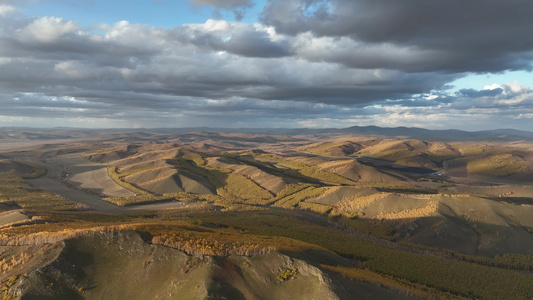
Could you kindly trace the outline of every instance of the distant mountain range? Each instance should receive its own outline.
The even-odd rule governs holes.
[[[411,127],[399,127],[389,128],[373,126],[355,126],[346,128],[340,128],[312,129],[308,128],[286,129],[264,128],[218,129],[206,127],[184,128],[158,128],[150,129],[146,128],[130,129],[92,129],[70,128],[50,128],[46,129],[36,128],[16,128],[10,127],[0,128],[0,141],[27,140],[42,140],[61,139],[84,138],[92,136],[119,135],[123,137],[148,137],[152,135],[181,134],[195,132],[202,132],[213,133],[217,132],[232,133],[240,133],[274,135],[286,135],[290,136],[301,135],[344,135],[373,136],[385,138],[403,138],[442,141],[514,141],[522,140],[533,141],[533,132],[511,129],[504,129],[477,131],[447,130],[434,130]]]
[[[448,140],[529,140],[533,140],[533,132],[510,129],[504,129],[477,131],[445,130],[431,130],[419,128],[395,127],[397,128],[385,128],[373,126],[363,127],[354,126],[340,130],[343,132],[358,135],[380,135],[390,137],[395,137],[419,139]]]
[[[234,132],[241,132],[261,134],[284,135],[321,135],[325,134],[342,135],[374,136],[378,137],[422,139],[443,141],[460,140],[470,141],[475,140],[497,140],[502,141],[533,140],[533,132],[510,129],[504,129],[477,131],[465,131],[452,129],[448,130],[434,130],[412,127],[398,127],[390,128],[374,126],[355,126],[351,127],[338,129],[339,128],[313,129],[306,128],[294,129],[231,129],[217,130],[215,131]],[[216,129],[208,128],[198,128],[194,131],[203,131],[212,132]]]

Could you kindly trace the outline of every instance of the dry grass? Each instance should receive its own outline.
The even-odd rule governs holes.
[[[359,194],[355,194],[345,197],[339,202],[334,205],[336,209],[341,212],[353,212],[360,211],[368,206],[374,202],[378,201],[387,197],[390,193],[379,192],[374,194],[366,196],[359,196]]]
[[[31,254],[23,252],[17,254],[6,257],[0,260],[0,273],[4,274],[20,265],[24,264],[29,261],[32,257],[32,254]]]
[[[42,210],[72,210],[77,208],[77,204],[67,200],[53,193],[33,188],[29,185],[20,177],[13,174],[3,173],[5,174],[0,174],[0,203],[15,204],[25,209]]]
[[[295,178],[304,177],[311,178],[315,179],[324,184],[331,185],[355,185],[356,183],[351,180],[336,174],[324,171],[319,167],[315,165],[310,165],[296,161],[296,159],[292,158],[290,160],[274,155],[258,155],[257,158],[268,161],[272,161],[277,162],[278,169],[288,176]]]
[[[272,194],[245,176],[233,173],[228,169],[215,168],[207,166],[205,161],[202,156],[190,154],[184,156],[178,160],[178,164],[183,168],[192,173],[205,178],[211,182],[216,187],[217,195],[221,196],[226,203],[241,203],[260,204],[273,198]]]
[[[310,186],[306,188],[295,193],[282,198],[278,200],[273,204],[276,206],[280,206],[286,208],[293,208],[298,206],[302,202],[306,200],[311,198],[316,197],[324,192],[324,188],[317,188],[313,186]]]
[[[198,232],[182,230],[173,230],[172,233],[165,233],[169,230],[165,229],[164,233],[159,234],[155,233],[153,229],[147,229],[152,235],[156,234],[151,241],[152,244],[161,245],[173,248],[178,249],[190,255],[196,255],[225,256],[235,255],[244,256],[261,255],[276,251],[275,247],[259,239],[250,236],[245,238],[239,235],[233,235],[226,233],[221,234],[212,232]],[[139,227],[139,230],[144,231],[145,229]]]
[[[331,141],[321,142],[315,143],[301,147],[297,148],[297,150],[307,152],[313,153],[321,155],[332,156],[345,156],[353,153],[358,151],[364,147],[359,144],[343,138],[344,139],[338,139]]]
[[[201,200],[205,200],[205,198],[197,195],[193,195],[186,193],[172,193],[164,194],[160,196],[150,195],[145,195],[126,197],[109,197],[105,200],[118,206],[128,206],[142,204],[171,201],[192,202]]]
[[[124,188],[133,192],[136,194],[145,195],[150,195],[150,193],[122,180],[119,173],[116,172],[116,166],[108,166],[107,168],[109,176],[118,184]]]
[[[282,237],[268,237],[257,235],[244,234],[241,230],[229,228],[220,228],[216,229],[204,227],[201,221],[174,221],[166,222],[162,221],[154,222],[149,221],[128,223],[114,222],[114,225],[96,226],[96,222],[74,222],[38,225],[25,228],[15,228],[5,229],[0,232],[0,246],[37,246],[47,244],[53,244],[64,240],[93,234],[99,232],[114,232],[131,230],[150,234],[152,244],[162,245],[180,250],[191,255],[229,256],[233,255],[248,256],[266,254],[276,250],[299,252],[308,250],[329,251],[321,247],[296,240]],[[31,257],[20,256],[4,258],[0,261],[0,268],[9,269]]]
[[[381,286],[410,295],[427,299],[434,297],[438,291],[434,290],[431,292],[427,292],[428,288],[425,286],[423,291],[421,286],[413,286],[413,284],[409,284],[396,279],[379,274],[366,269],[351,268],[339,266],[332,266],[321,264],[320,267],[327,270],[340,274],[345,277],[358,281],[366,282],[374,285]]]
[[[305,202],[300,202],[298,205],[299,208],[308,210],[316,212],[322,214],[327,214],[332,210],[332,206],[315,203]]]
[[[530,167],[528,162],[520,158],[509,153],[505,154],[501,154],[493,155],[483,158],[471,161],[468,162],[467,168],[469,173],[479,175],[500,177],[513,175],[519,173],[527,171]]]
[[[287,184],[285,180],[277,176],[273,175],[267,173],[262,171],[256,167],[242,164],[236,161],[226,158],[216,157],[212,157],[207,159],[207,166],[215,168],[224,169],[231,169],[234,173],[245,176],[263,188],[275,194],[279,193],[280,191],[284,189]]]
[[[385,220],[411,219],[413,219],[432,216],[438,209],[438,201],[433,201],[424,207],[405,210],[397,212],[387,213],[382,213],[375,217],[376,219]]]

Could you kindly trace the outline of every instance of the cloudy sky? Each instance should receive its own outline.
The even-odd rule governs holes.
[[[388,127],[404,126],[437,129],[453,128],[467,130],[506,128],[533,130],[533,0],[523,0],[233,0],[0,0],[0,126],[69,127],[189,127],[202,126],[232,128],[239,127],[341,127],[374,125]]]

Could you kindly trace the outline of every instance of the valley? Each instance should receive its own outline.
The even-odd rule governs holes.
[[[346,130],[284,133],[228,130],[94,131],[59,130],[50,133],[10,130],[8,139],[0,141],[0,280],[3,299],[38,298],[100,299],[102,295],[158,297],[164,299],[185,295],[190,299],[222,298],[235,299],[351,299],[357,296],[372,299],[525,299],[533,297],[533,142],[526,136],[518,136],[469,140],[444,136],[435,139],[410,136],[407,129],[399,135],[386,135],[382,131],[359,133]],[[131,276],[121,288],[113,284],[112,273],[125,268]],[[305,282],[316,282],[310,290]],[[170,279],[164,274],[178,274]]]

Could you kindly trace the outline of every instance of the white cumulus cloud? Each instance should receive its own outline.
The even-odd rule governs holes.
[[[74,21],[65,21],[61,18],[55,17],[43,17],[34,20],[24,28],[20,29],[17,33],[22,40],[26,42],[31,42],[52,43],[69,34],[75,34],[80,28]]]
[[[1,4],[0,5],[0,16],[4,16],[6,15],[17,11],[17,8],[14,7],[9,5]]]

